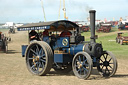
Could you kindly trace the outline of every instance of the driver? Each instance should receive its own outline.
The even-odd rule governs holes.
[[[45,31],[44,29],[43,36],[49,36],[49,33],[47,29]]]
[[[66,30],[65,29],[62,33],[61,31],[60,37],[70,37],[72,34],[70,31]]]
[[[38,40],[38,33],[34,30],[32,30],[29,34],[30,41],[34,40]]]

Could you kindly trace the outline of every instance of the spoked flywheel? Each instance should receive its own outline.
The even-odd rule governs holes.
[[[97,63],[97,68],[99,72],[102,76],[107,77],[113,76],[116,72],[117,68],[117,61],[114,55],[110,52],[105,51],[98,60]]]
[[[79,78],[83,79],[87,79],[90,75],[92,70],[93,63],[92,65],[92,60],[89,54],[85,52],[78,52],[74,57],[73,59],[72,66],[74,74]]]
[[[39,75],[43,75],[47,74],[50,70],[52,66],[53,62],[53,55],[52,51],[50,47],[46,42],[40,41],[35,41],[37,42],[32,42],[28,47],[26,51],[26,62],[28,70],[33,74]]]

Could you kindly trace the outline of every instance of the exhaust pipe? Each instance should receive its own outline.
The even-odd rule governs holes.
[[[95,10],[91,10],[89,11],[90,15],[90,25],[91,31],[91,35],[90,40],[91,38],[91,43],[95,43],[96,42],[95,39],[95,13],[96,11]]]

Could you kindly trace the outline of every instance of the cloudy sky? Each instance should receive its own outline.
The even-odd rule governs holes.
[[[95,9],[96,11],[96,18],[99,19],[104,20],[105,17],[108,20],[113,20],[114,17],[116,19],[114,20],[119,20],[120,16],[121,17],[125,18],[128,14],[127,7],[128,9],[128,0],[65,0],[66,12],[66,14],[69,20],[77,20],[81,21],[82,20],[86,21],[86,18],[89,16],[88,11],[91,9]],[[0,0],[0,23],[7,22],[35,22],[44,21],[44,16],[42,7],[41,2],[41,0]],[[43,0],[43,4],[45,12],[47,22],[48,21],[58,20],[59,13],[60,1],[60,0]],[[60,19],[64,19],[64,15],[62,10],[63,8],[63,0],[61,0],[61,8],[60,15]]]

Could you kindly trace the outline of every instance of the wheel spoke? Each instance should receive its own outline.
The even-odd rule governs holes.
[[[35,64],[33,65],[32,65],[31,69],[35,68]]]
[[[106,58],[104,54],[103,56],[106,62]]]
[[[84,71],[84,75],[86,75],[85,69]]]
[[[30,49],[33,53],[37,55],[37,53],[32,49]]]
[[[37,72],[39,72],[39,61],[37,64]]]
[[[37,62],[33,65],[32,65],[31,69],[35,68],[35,66],[36,66],[38,62]]]
[[[81,69],[80,71],[80,76],[81,74]]]
[[[79,71],[81,76],[81,67],[78,71],[79,74]]]
[[[103,60],[101,58],[100,60],[103,62]]]
[[[111,64],[115,64],[113,63],[108,63]]]
[[[39,63],[41,68],[42,67],[43,67],[40,61]]]
[[[77,58],[76,61],[76,65],[78,61],[80,64],[80,62]]]
[[[112,69],[113,69],[110,65],[108,66]]]
[[[106,65],[106,70],[109,71],[108,67]]]
[[[99,63],[99,65],[103,65],[103,63]]]
[[[42,62],[41,61],[42,65],[42,70],[45,66],[46,65]]]
[[[42,69],[40,72],[42,71],[44,67],[41,63],[40,61],[39,64]]]
[[[39,48],[38,45],[36,45],[37,49],[36,48],[37,52],[39,52]]]
[[[79,55],[79,61],[81,64],[81,57]]]
[[[85,58],[83,55],[83,60],[84,62]]]
[[[40,57],[42,52],[42,47],[39,52]]]
[[[74,66],[78,68],[80,66],[76,65]]]
[[[104,65],[103,65],[101,69],[103,69]]]
[[[45,54],[42,54],[40,57],[44,58]]]
[[[83,65],[88,66],[88,64],[86,64],[86,61],[88,60],[84,60],[82,64],[83,67]]]
[[[110,73],[110,71],[106,65],[106,72],[107,70],[109,75]]]
[[[34,58],[36,55],[33,54]]]
[[[46,61],[42,59],[40,59],[41,61],[45,63]]]
[[[84,67],[83,66],[84,71],[88,72],[88,70]]]
[[[109,63],[112,59],[111,57],[110,60],[108,61]]]
[[[88,67],[88,64],[85,64],[86,67]]]
[[[107,58],[108,54],[106,54],[106,60],[107,62]]]

